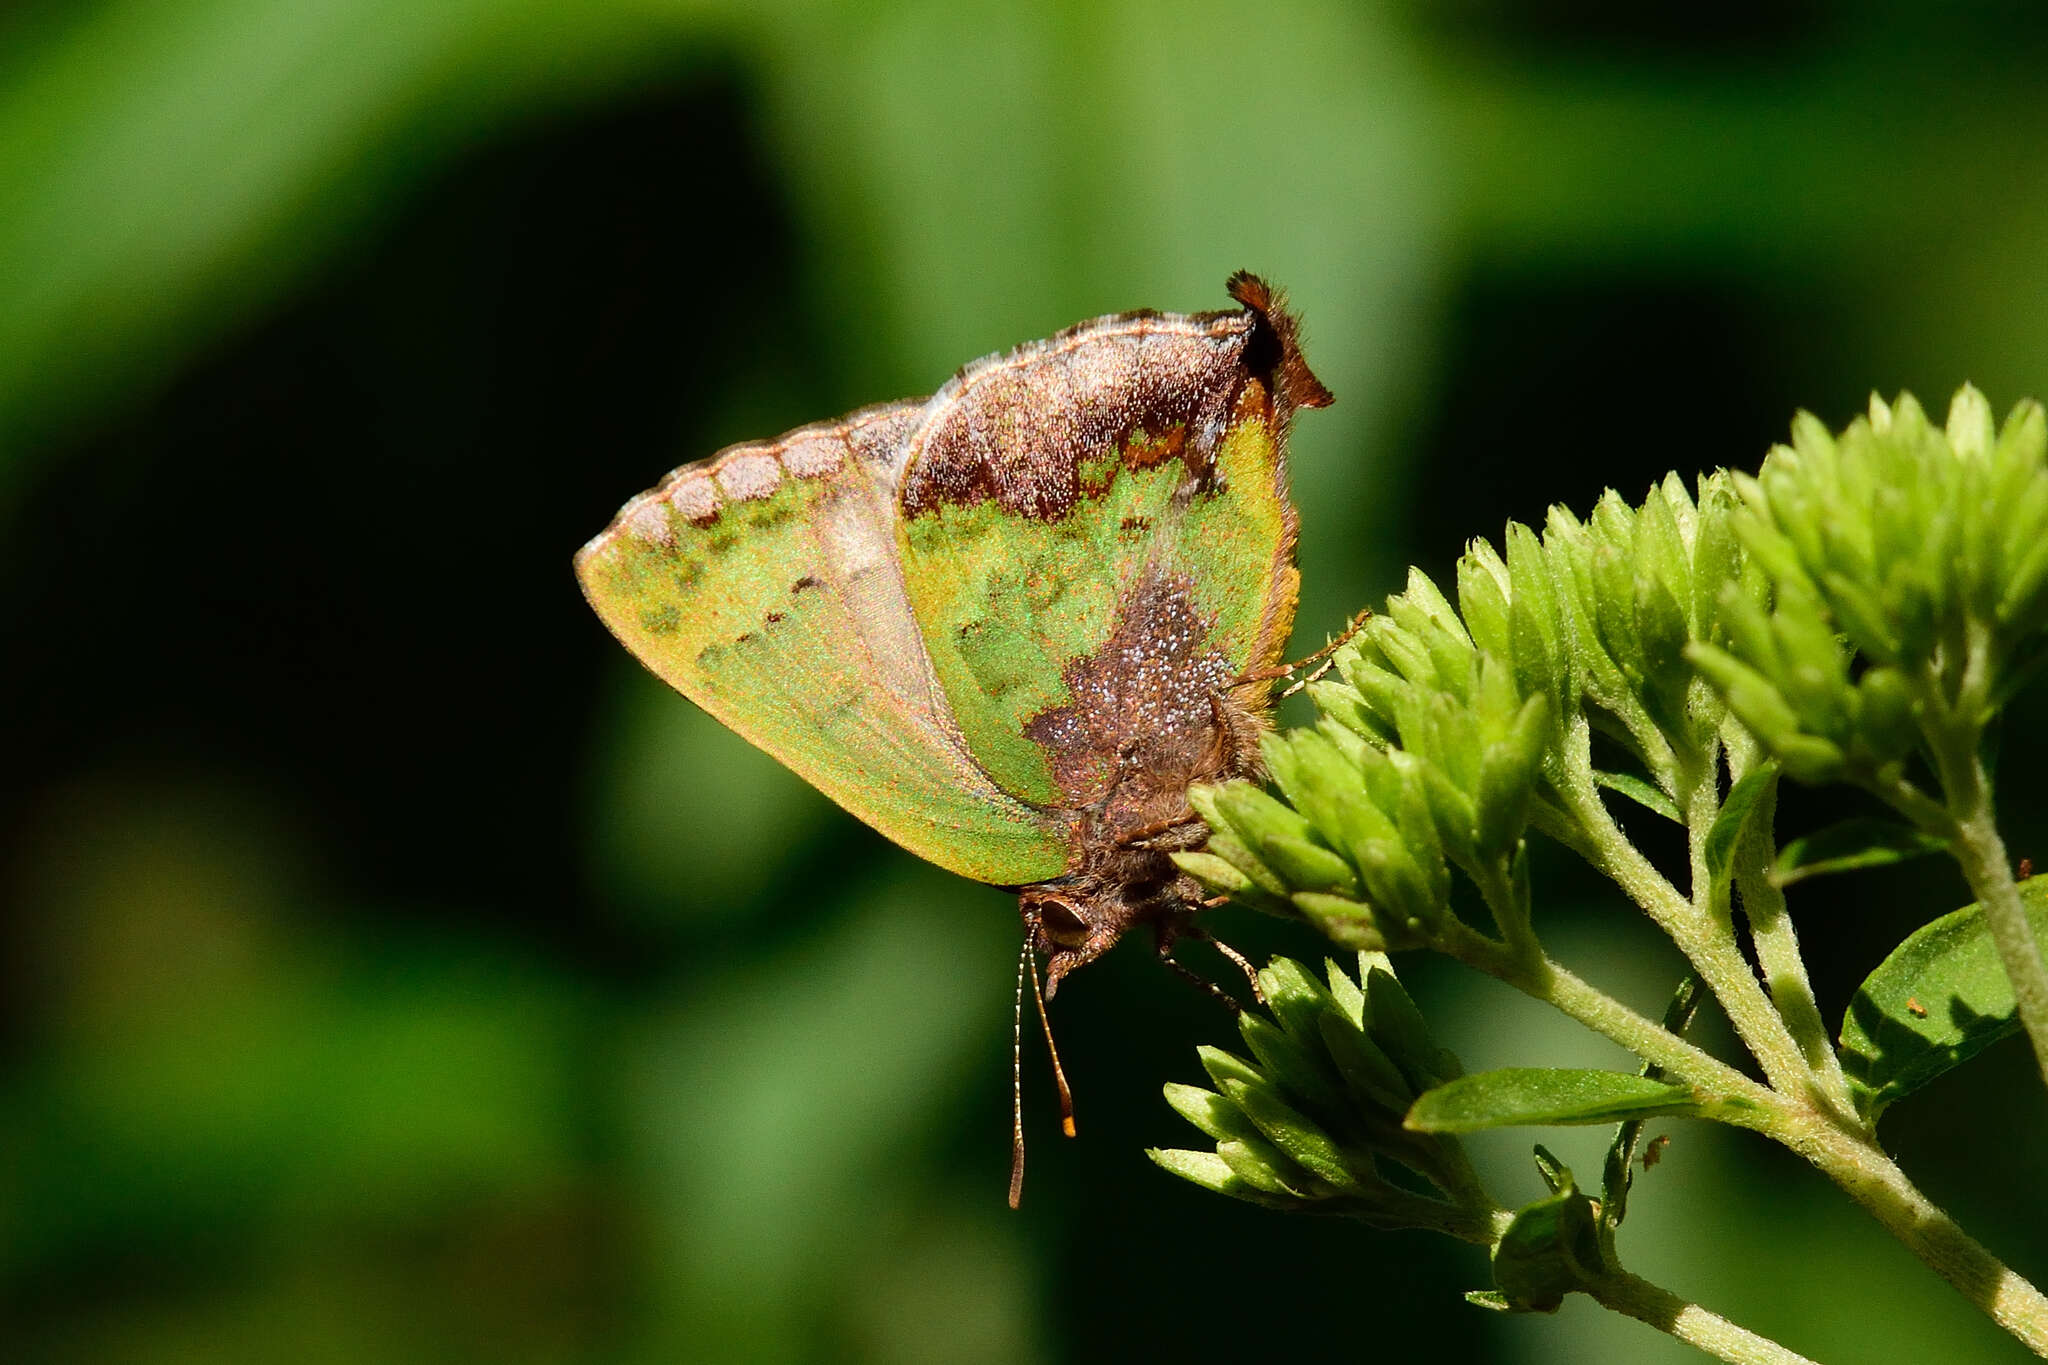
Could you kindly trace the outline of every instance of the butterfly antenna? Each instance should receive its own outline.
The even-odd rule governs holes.
[[[1034,997],[1047,1044],[1062,1111],[1062,1130],[1068,1138],[1077,1135],[1072,1095],[1058,1055],[1045,1005],[1044,998],[1034,960],[1030,974]]]
[[[1025,974],[1029,969],[1036,985],[1035,965],[1031,963],[1031,943],[1028,929],[1019,957],[1013,1016],[1013,1159],[1008,1198],[1009,1207],[1014,1210],[1020,1206],[1024,1170],[1025,1147],[1021,1111],[1021,1057],[1022,1011]]]

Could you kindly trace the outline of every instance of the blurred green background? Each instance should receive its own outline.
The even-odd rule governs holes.
[[[1500,1319],[1459,1302],[1486,1272],[1469,1248],[1228,1205],[1151,1169],[1141,1148],[1192,1138],[1157,1095],[1229,1021],[1133,949],[1080,976],[1056,1002],[1083,1138],[1058,1141],[1046,1077],[1027,1072],[1032,1166],[1022,1213],[1004,1209],[1014,902],[914,863],[636,669],[580,602],[568,557],[628,495],[722,444],[937,385],[960,362],[1106,310],[1222,307],[1225,274],[1249,266],[1290,287],[1337,405],[1298,426],[1307,648],[1416,562],[1441,573],[1467,537],[1675,469],[1754,464],[1800,405],[1839,425],[1872,389],[2048,396],[2048,9],[2029,3],[1321,3],[799,4],[789,0],[18,0],[0,16],[0,961],[0,1353],[48,1361],[988,1361],[1260,1358],[1682,1361],[1691,1353],[1578,1299],[1557,1318]],[[2020,1352],[1815,1174],[1761,1142],[1687,1125],[1638,1191],[1622,1243],[1637,1270],[1826,1360],[2006,1360]],[[2024,1273],[2048,1278],[2048,1104],[2010,1043],[1888,1117],[1886,1137],[1926,1189]],[[1802,890],[1794,902],[1829,1016],[1906,929],[1967,899],[1952,869],[1931,864]],[[1622,1064],[1614,1049],[1490,984],[1417,960],[1403,971],[1468,1064]],[[1541,865],[1543,919],[1565,959],[1645,1009],[1676,979],[1671,950],[1568,864]],[[2048,862],[2041,696],[2007,727],[2005,825],[2014,850]],[[1317,952],[1306,933],[1226,910],[1216,926],[1248,951]],[[1535,1197],[1526,1133],[1480,1144],[1505,1197]],[[1590,1168],[1603,1135],[1572,1132],[1556,1145]],[[1812,796],[1787,803],[1792,828],[1828,813]]]

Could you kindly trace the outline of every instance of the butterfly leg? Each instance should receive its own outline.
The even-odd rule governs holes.
[[[1168,968],[1223,1005],[1234,1017],[1242,1014],[1243,1007],[1240,1002],[1212,982],[1172,956],[1171,946],[1162,944],[1159,950],[1160,961]]]
[[[1208,943],[1220,954],[1235,965],[1244,975],[1257,1002],[1263,1007],[1268,1003],[1258,980],[1257,970],[1248,959],[1224,942],[1198,927],[1190,927],[1186,932],[1188,936]]]
[[[1124,831],[1117,836],[1116,843],[1119,847],[1146,847],[1150,841],[1180,829],[1199,818],[1191,807],[1184,807],[1179,814],[1159,820],[1134,830]]]
[[[1314,673],[1297,681],[1282,692],[1282,699],[1299,691],[1309,683],[1321,679],[1334,665],[1333,654],[1357,636],[1374,613],[1368,608],[1354,615],[1340,634],[1319,651],[1299,661],[1245,673],[1233,682],[1233,686],[1266,681],[1274,681],[1291,676],[1303,669],[1315,666]]]
[[[1208,943],[1244,974],[1256,1002],[1262,1007],[1269,1004],[1258,981],[1256,970],[1244,956],[1203,929],[1181,917],[1158,925],[1158,955],[1166,965],[1204,991],[1224,1001],[1233,1014],[1240,1013],[1242,1008],[1234,998],[1172,956],[1176,943],[1183,938]]]
[[[1289,672],[1315,665],[1313,672],[1299,679],[1282,691],[1279,699],[1284,700],[1326,675],[1334,666],[1334,653],[1359,635],[1373,613],[1368,607],[1353,616],[1342,633],[1318,652],[1289,667]]]

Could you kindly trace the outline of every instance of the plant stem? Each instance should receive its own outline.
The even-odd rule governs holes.
[[[1605,1307],[1649,1325],[1722,1360],[1745,1365],[1815,1365],[1809,1359],[1625,1270],[1617,1269],[1584,1284],[1585,1292]]]
[[[1806,1067],[1822,1097],[1843,1118],[1856,1115],[1846,1079],[1816,1002],[1783,892],[1768,875],[1776,854],[1773,833],[1777,788],[1774,780],[1758,801],[1736,857],[1736,883],[1769,995],[1806,1062]]]
[[[1592,864],[1619,885],[1678,946],[1719,1000],[1741,1040],[1762,1067],[1772,1086],[1787,1093],[1800,1093],[1810,1072],[1800,1049],[1734,941],[1733,932],[1679,893],[1624,835],[1599,798],[1588,769],[1572,772],[1567,789],[1560,791],[1593,849]],[[1698,790],[1709,783],[1704,778],[1685,794],[1689,826],[1704,821],[1692,838],[1702,839],[1713,818]]]
[[[2013,991],[2019,1017],[2031,1044],[2044,1082],[2048,1084],[2048,971],[2020,897],[2007,852],[1994,818],[1990,786],[1980,758],[1973,750],[1954,777],[1944,772],[1944,784],[1955,823],[1951,845],[1984,915],[1984,920]]]
[[[1799,1154],[1852,1196],[1910,1250],[2007,1331],[2038,1354],[2048,1358],[2048,1297],[1997,1259],[1922,1194],[1866,1133],[1848,1128],[1844,1116],[1798,1102],[1757,1083],[1605,994],[1554,961],[1517,959],[1474,933],[1453,955],[1548,1003],[1659,1067],[1712,1100],[1728,1102],[1713,1118],[1762,1133]]]
[[[1732,1101],[1737,1111],[1721,1116],[1746,1128],[1760,1126],[1787,1107],[1778,1095],[1652,1020],[1621,1003],[1546,956],[1532,960],[1482,948],[1457,954],[1462,960],[1547,1003],[1665,1071],[1673,1079],[1694,1087],[1709,1099]]]
[[[2001,1262],[1920,1192],[1872,1139],[1846,1131],[1828,1115],[1808,1111],[1789,1115],[1780,1127],[1762,1129],[1813,1164],[1860,1203],[1897,1238],[1969,1300],[2038,1356],[2048,1357],[2048,1296]]]

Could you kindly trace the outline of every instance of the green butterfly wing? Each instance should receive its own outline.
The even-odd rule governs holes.
[[[938,679],[979,763],[1005,791],[1044,807],[1097,810],[1132,769],[1157,789],[1132,810],[1184,809],[1184,774],[1201,774],[1221,723],[1212,698],[1236,693],[1251,714],[1264,714],[1266,691],[1242,680],[1279,660],[1291,628],[1298,585],[1294,559],[1297,520],[1286,486],[1285,440],[1293,409],[1330,401],[1295,349],[1293,321],[1255,278],[1231,281],[1243,311],[1195,315],[1130,314],[1099,320],[966,369],[932,398],[906,453],[899,497],[905,586]]]
[[[766,442],[738,446],[680,470],[632,503],[576,557],[584,594],[608,627],[649,669],[858,817],[914,854],[962,875],[997,885],[1022,885],[1059,875],[1068,863],[1067,821],[1001,789],[977,763],[935,678],[905,590],[898,560],[896,486],[907,439],[920,424],[924,403],[879,407]]]

